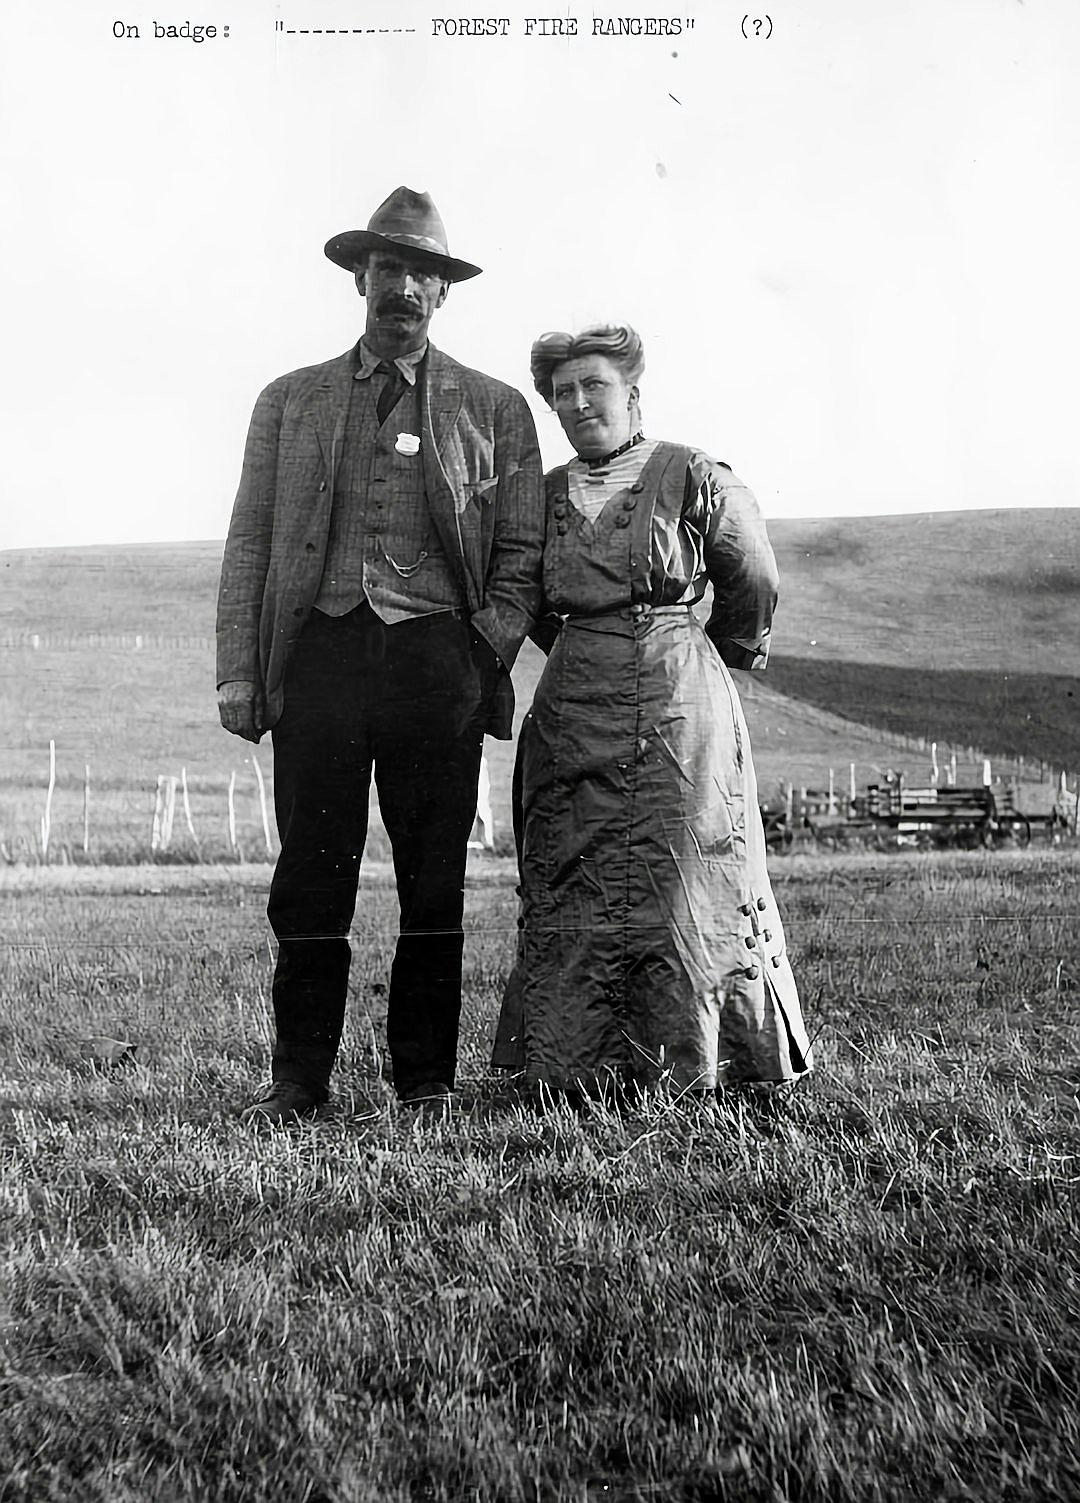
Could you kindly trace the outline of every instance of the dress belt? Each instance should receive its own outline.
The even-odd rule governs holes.
[[[693,606],[689,604],[654,605],[643,602],[624,607],[589,613],[580,612],[569,615],[566,619],[565,625],[599,622],[607,620],[637,621],[659,615],[693,615]]]

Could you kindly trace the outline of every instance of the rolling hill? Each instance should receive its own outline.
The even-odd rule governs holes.
[[[981,746],[991,753],[1036,758],[1068,768],[1080,767],[1080,510],[1032,509],[776,522],[770,528],[781,571],[782,597],[768,681],[784,694],[901,735]]]
[[[770,529],[784,576],[771,671],[764,675],[738,675],[763,794],[773,797],[781,784],[846,788],[852,763],[859,786],[893,766],[920,780],[928,775],[930,756],[909,738],[930,735],[959,748],[960,780],[978,779],[983,748],[1026,757],[1029,778],[1034,758],[1080,770],[1074,706],[1080,703],[1080,512],[1020,511],[772,523]],[[226,788],[234,777],[237,825],[246,850],[257,855],[264,839],[250,748],[223,734],[216,722],[213,681],[213,621],[221,543],[0,552],[0,839],[8,850],[31,850],[38,830],[50,739],[56,743],[55,839],[75,849],[82,833],[85,768],[90,765],[96,849],[107,854],[148,842],[158,776],[186,775],[193,819],[204,853],[227,854]],[[512,745],[487,742],[497,829],[507,830]],[[527,706],[543,659],[528,645],[515,671],[520,715]],[[1053,786],[1046,780],[1024,789],[1023,804],[1036,813],[1049,807]],[[266,740],[255,756],[269,785],[272,761]],[[1003,716],[1001,687],[1005,681],[1013,716]],[[178,845],[189,838],[178,817]]]
[[[769,528],[781,571],[782,599],[774,648],[780,656],[810,660],[866,662],[936,671],[969,669],[1015,673],[1035,672],[1073,677],[1080,675],[1080,508],[979,511],[771,522]]]

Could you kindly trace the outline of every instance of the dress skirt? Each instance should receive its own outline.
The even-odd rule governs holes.
[[[731,1081],[781,1082],[808,1071],[812,1060],[779,914],[771,889],[747,728],[731,676],[691,609],[681,606],[637,606],[565,622],[546,665],[520,743],[522,918],[519,951],[500,1020],[493,1061],[557,1090],[594,1089],[612,1080],[649,1086],[665,1079],[676,1089],[706,1089]]]

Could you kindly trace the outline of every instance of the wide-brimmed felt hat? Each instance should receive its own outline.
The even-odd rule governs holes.
[[[353,273],[364,254],[376,250],[409,250],[437,264],[446,279],[453,282],[466,280],[481,273],[482,268],[450,256],[443,222],[429,194],[400,186],[373,213],[366,229],[343,232],[326,243],[324,254],[336,264]]]

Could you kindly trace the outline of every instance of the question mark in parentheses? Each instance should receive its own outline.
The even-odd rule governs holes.
[[[755,18],[753,22],[756,37],[760,37],[761,30],[763,23],[760,18]]]

